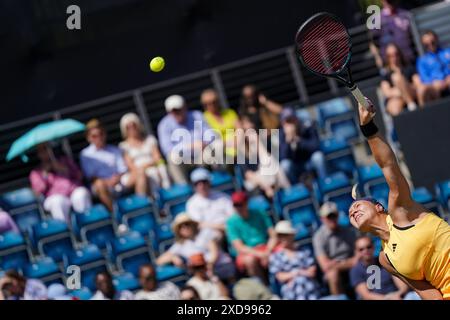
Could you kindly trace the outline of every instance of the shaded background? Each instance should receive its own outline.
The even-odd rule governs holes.
[[[292,44],[294,35],[301,22],[314,13],[325,10],[339,15],[349,27],[361,23],[360,7],[357,0],[344,0],[334,1],[316,0],[312,2],[287,0],[269,1],[247,0],[37,0],[0,0],[0,85],[1,111],[0,124],[28,117],[182,75]],[[66,28],[66,8],[72,4],[80,5],[82,13],[82,29],[71,31]],[[149,71],[148,64],[150,59],[158,55],[164,56],[167,64],[164,72],[156,74]],[[409,8],[428,3],[433,1],[403,1],[403,6]]]

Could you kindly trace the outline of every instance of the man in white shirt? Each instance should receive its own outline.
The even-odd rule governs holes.
[[[139,272],[139,280],[143,290],[138,291],[135,296],[135,300],[180,300],[180,291],[176,285],[169,281],[158,284],[157,282],[155,269],[151,264],[141,265]]]
[[[194,220],[198,222],[201,232],[212,233],[213,238],[215,238],[219,240],[223,238],[224,234],[226,220],[232,215],[234,211],[232,202],[229,196],[224,193],[212,190],[211,189],[211,176],[208,170],[201,168],[197,168],[192,172],[190,177],[195,189],[195,194],[187,201],[186,208],[187,214]]]

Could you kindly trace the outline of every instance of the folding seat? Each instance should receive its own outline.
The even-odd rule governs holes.
[[[98,246],[99,248],[104,249],[109,241],[115,237],[115,229],[111,215],[108,211],[105,206],[101,204],[96,204],[91,209],[84,213],[72,213],[72,223],[74,231],[84,243],[92,243]]]
[[[32,227],[30,233],[30,237],[33,244],[40,254],[48,256],[58,262],[62,261],[63,255],[73,250],[74,247],[72,235],[66,223],[60,220],[48,219]]]
[[[24,276],[28,278],[34,279],[38,279],[45,283],[47,286],[53,283],[57,283],[64,284],[64,277],[56,262],[52,258],[48,257],[41,257],[30,263],[24,266],[23,271]]]
[[[347,142],[339,140],[335,138],[329,138],[320,141],[320,150],[324,153],[326,161],[328,171],[331,173],[342,171],[346,173],[349,177],[353,175],[353,173],[356,168],[356,164],[354,156],[351,147]]]
[[[29,227],[36,224],[40,222],[43,216],[43,213],[40,206],[38,200],[30,188],[22,188],[20,189],[5,193],[0,196],[0,207],[7,211],[15,221],[21,231],[24,232],[28,231]]]
[[[86,287],[82,287],[81,289],[69,291],[69,295],[79,300],[89,300],[93,295],[91,291]]]
[[[381,169],[377,164],[372,164],[374,165],[360,166],[356,170],[355,174],[358,180],[359,186],[364,191],[365,195],[370,195],[378,186],[386,183],[383,173]]]
[[[133,194],[126,197],[121,198],[117,201],[118,215],[117,213],[118,223],[125,223],[131,230],[138,231],[143,237],[148,237],[150,232],[152,237],[155,237],[156,227],[155,210],[156,212],[155,204],[151,202],[148,197],[141,196]]]
[[[118,291],[128,290],[129,291],[135,291],[139,289],[140,285],[139,281],[136,277],[136,276],[129,272],[125,272],[123,273],[117,274],[113,276],[113,283],[115,287]]]
[[[189,198],[193,193],[193,189],[191,185],[187,184],[176,184],[167,189],[159,189],[159,207],[163,209],[167,215],[173,218],[179,213],[185,211],[185,207],[186,203]]]
[[[96,245],[92,244],[88,244],[74,251],[64,255],[63,259],[65,271],[69,266],[74,265],[80,267],[81,275],[81,286],[86,287],[93,292],[95,289],[95,278],[97,273],[110,270],[107,259],[103,255],[100,249]]]
[[[442,216],[442,210],[440,204],[428,190],[428,189],[424,187],[419,187],[421,188],[417,188],[412,191],[412,198],[417,202],[421,204],[428,209],[436,214],[440,216]]]
[[[447,211],[450,207],[450,180],[448,180],[436,184],[435,187],[437,197],[441,203],[443,207],[447,209]]]
[[[235,184],[233,178],[228,172],[224,171],[212,171],[211,174],[211,185],[212,189],[224,192],[231,195],[235,190],[236,189]]]
[[[22,235],[14,232],[7,232],[0,235],[0,268],[4,270],[13,269],[21,269],[30,262],[30,257],[26,241],[25,240]]]
[[[297,229],[296,240],[300,240],[311,237],[313,233],[318,227],[321,224],[316,214],[317,204],[306,187],[300,183],[285,189],[280,189],[276,194],[274,198],[274,206],[276,211],[281,218],[290,220],[295,228]]]

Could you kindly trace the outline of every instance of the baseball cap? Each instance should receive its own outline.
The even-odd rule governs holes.
[[[275,232],[278,234],[296,234],[296,230],[293,227],[290,221],[284,220],[280,220],[275,226]]]
[[[338,209],[336,203],[332,202],[325,202],[321,207],[319,211],[320,218],[321,217],[327,217],[329,214],[334,213],[338,213]]]
[[[185,101],[183,97],[179,95],[172,95],[167,98],[166,99],[164,103],[166,111],[167,112],[171,112],[172,110],[179,109],[183,108],[185,104]]]
[[[247,202],[248,198],[247,194],[243,191],[236,191],[238,192],[234,192],[231,197],[233,205],[241,205]]]
[[[199,267],[204,266],[206,265],[206,261],[203,254],[201,253],[197,253],[199,254],[195,254],[189,257],[188,264],[189,267]]]
[[[203,168],[196,168],[191,172],[190,179],[193,184],[195,184],[200,181],[206,181],[204,180],[210,181],[211,177],[210,173],[207,169]]]

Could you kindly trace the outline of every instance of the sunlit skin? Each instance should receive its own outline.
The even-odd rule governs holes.
[[[88,142],[94,145],[98,149],[99,149],[103,148],[106,144],[106,134],[104,130],[100,128],[93,128],[89,130],[87,138]]]
[[[179,124],[184,124],[187,118],[187,110],[186,106],[184,106],[180,109],[175,109],[170,112],[170,114],[174,117],[175,121]]]
[[[203,180],[195,183],[195,192],[206,198],[209,196],[210,190],[210,182],[207,180]]]
[[[155,269],[150,265],[144,265],[140,267],[139,274],[139,281],[144,291],[152,291],[156,289],[157,288],[156,275]]]
[[[206,90],[202,93],[201,98],[201,104],[204,106],[205,110],[217,116],[220,116],[220,110],[221,110],[217,94],[214,90]],[[219,121],[220,121],[221,117],[218,117]]]
[[[386,214],[384,211],[382,206],[378,204],[373,204],[372,202],[365,200],[360,200],[354,202],[349,209],[349,218],[352,225],[356,228],[362,232],[369,232],[376,235],[381,237],[384,241],[389,239],[389,231],[388,226],[386,220]]]

